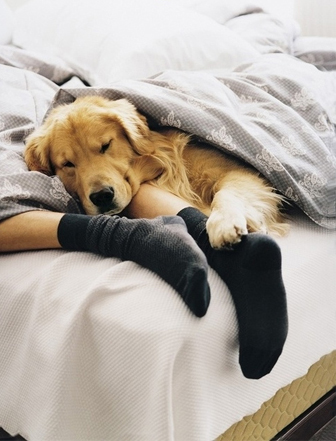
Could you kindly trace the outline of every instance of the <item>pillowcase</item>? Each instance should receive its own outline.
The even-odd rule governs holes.
[[[140,79],[147,78],[168,69],[181,70],[213,70],[225,68],[231,69],[258,56],[258,52],[249,43],[229,29],[206,16],[186,8],[173,1],[159,0],[34,0],[16,11],[17,26],[14,31],[13,43],[24,48],[58,56],[64,59],[74,70],[80,76],[92,85],[106,85],[112,82],[124,79]]]
[[[3,45],[10,43],[12,38],[14,19],[14,15],[12,11],[9,7],[4,0],[0,0],[0,44]]]
[[[180,5],[207,16],[211,18],[219,23],[224,23],[230,19],[234,15],[231,8],[227,1],[225,2],[222,0],[179,0],[179,5]],[[172,0],[167,0],[165,1],[169,2]],[[234,3],[237,0],[233,0]]]
[[[178,0],[179,4],[205,15],[211,18],[217,22],[223,24],[229,20],[234,17],[252,12],[261,12],[262,10],[257,3],[260,1],[258,0],[254,0],[252,4],[251,1],[247,0]],[[172,0],[165,0],[170,1]]]

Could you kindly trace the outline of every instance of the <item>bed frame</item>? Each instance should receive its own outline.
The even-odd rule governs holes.
[[[326,394],[289,425],[274,437],[271,441],[309,441],[311,437],[315,434],[333,419],[336,415],[336,386]],[[0,427],[0,441],[25,441],[21,436],[12,437]]]
[[[289,425],[275,436],[271,441],[307,441],[316,433],[336,416],[336,386],[326,394]]]

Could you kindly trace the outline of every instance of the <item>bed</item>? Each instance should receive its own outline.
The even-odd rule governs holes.
[[[2,437],[19,434],[28,441],[46,440],[77,441],[109,440],[240,441],[283,439],[306,439],[335,415],[336,359],[335,298],[336,270],[336,39],[300,36],[300,29],[294,21],[273,16],[248,2],[192,1],[138,0],[63,1],[34,0],[18,10],[10,37],[3,34],[0,49],[0,220],[27,210],[48,210],[81,213],[81,206],[66,192],[59,179],[28,171],[22,158],[25,137],[41,124],[50,107],[71,102],[77,97],[95,93],[113,99],[126,97],[148,117],[151,124],[177,127],[251,163],[288,199],[289,235],[275,239],[281,247],[289,317],[289,332],[284,350],[271,373],[256,381],[243,377],[238,362],[237,320],[230,293],[224,282],[210,269],[211,304],[205,318],[195,318],[170,286],[156,275],[132,262],[87,253],[52,250],[0,254],[0,424]]]

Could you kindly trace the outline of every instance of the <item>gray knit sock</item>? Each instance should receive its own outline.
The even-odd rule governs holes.
[[[205,315],[210,301],[210,291],[207,279],[208,264],[204,255],[187,231],[186,225],[180,217],[172,216],[163,216],[152,220],[142,219],[128,219],[123,217],[103,215],[91,216],[66,214],[61,220],[58,231],[58,236],[60,244],[67,249],[87,250],[108,257],[116,257],[122,260],[131,260],[156,273],[179,293],[186,304],[196,316],[201,317]]]
[[[209,264],[218,274],[227,285],[231,293],[236,308],[239,327],[239,339],[240,345],[239,360],[243,373],[247,378],[258,379],[269,373],[273,368],[282,352],[288,331],[288,324],[286,291],[283,283],[281,267],[281,251],[277,243],[269,236],[262,234],[252,233],[243,237],[241,243],[237,244],[233,250],[216,250],[211,247],[206,229],[207,217],[198,210],[188,207],[178,213],[184,220],[190,233],[205,254]]]

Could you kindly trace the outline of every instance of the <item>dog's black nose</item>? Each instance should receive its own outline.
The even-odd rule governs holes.
[[[109,207],[112,203],[114,196],[114,191],[112,187],[104,187],[103,189],[97,192],[90,194],[90,199],[94,205],[95,205],[100,208],[107,207]]]

